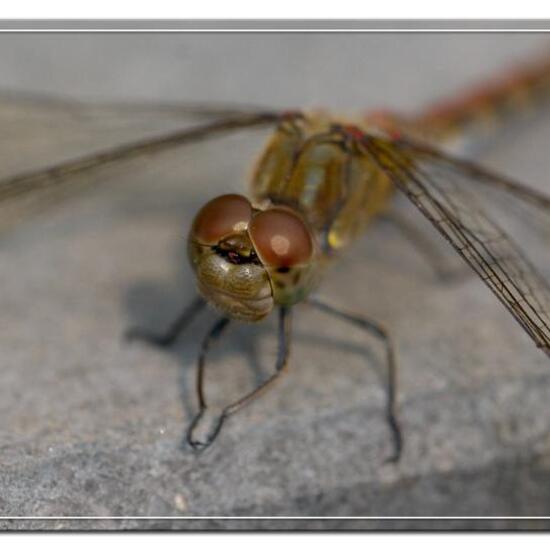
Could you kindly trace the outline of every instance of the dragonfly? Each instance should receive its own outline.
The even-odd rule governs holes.
[[[550,99],[550,58],[542,58],[409,117],[380,109],[355,117],[342,117],[323,110],[287,111],[219,106],[189,106],[190,111],[210,118],[207,122],[152,138],[131,142],[41,169],[0,179],[0,206],[9,205],[13,220],[6,214],[2,221],[9,224],[20,220],[18,205],[32,210],[62,196],[50,192],[64,189],[67,196],[82,188],[82,177],[102,168],[231,133],[259,127],[272,128],[272,134],[256,162],[248,195],[231,193],[212,198],[197,213],[191,225],[187,242],[189,260],[196,278],[197,295],[163,333],[153,333],[136,327],[127,332],[128,339],[145,341],[159,347],[171,346],[208,303],[220,314],[202,341],[197,365],[196,384],[198,411],[187,429],[186,440],[193,449],[204,450],[217,438],[226,420],[270,389],[290,368],[293,307],[304,303],[327,315],[346,321],[379,339],[384,346],[386,368],[386,416],[393,442],[392,462],[398,461],[405,446],[397,407],[398,385],[396,352],[392,333],[383,323],[361,314],[345,311],[320,298],[316,291],[327,270],[389,207],[399,193],[407,198],[492,292],[542,352],[550,356],[550,287],[520,246],[485,209],[478,197],[483,190],[496,191],[506,198],[544,212],[550,212],[550,196],[463,158],[462,153],[489,138],[507,121],[519,117]],[[209,407],[204,388],[208,353],[232,322],[256,323],[265,319],[276,309],[278,313],[278,351],[273,373],[254,389],[223,408],[214,426],[204,435],[199,427]],[[87,177],[88,184],[102,181]]]

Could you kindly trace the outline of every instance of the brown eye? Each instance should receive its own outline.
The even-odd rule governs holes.
[[[194,220],[192,228],[192,237],[201,244],[211,245],[215,245],[222,239],[232,233],[245,230],[249,224],[252,214],[252,209],[250,203],[245,197],[235,194],[227,194],[216,198],[210,201],[199,211]]]
[[[303,220],[297,215],[288,210],[281,208],[275,208],[258,213],[252,220],[249,229],[249,234],[259,257],[264,264],[276,267],[290,267],[308,262],[313,254],[313,244],[311,236]]]

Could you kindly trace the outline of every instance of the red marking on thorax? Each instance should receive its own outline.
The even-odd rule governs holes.
[[[382,109],[366,112],[365,119],[367,123],[373,125],[382,130],[391,138],[396,140],[401,138],[403,134],[399,127],[402,118],[391,111]]]
[[[345,124],[342,128],[345,133],[351,137],[359,141],[365,136],[365,133],[358,127],[354,125],[350,124],[346,125]]]
[[[280,117],[284,120],[291,120],[295,118],[303,118],[303,115],[304,116],[302,112],[297,110],[286,110],[281,113]]]

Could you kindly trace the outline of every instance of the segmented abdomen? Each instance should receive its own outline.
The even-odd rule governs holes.
[[[444,145],[459,139],[465,148],[469,149],[492,138],[505,125],[531,113],[537,112],[540,107],[550,102],[550,57],[547,56],[531,64],[525,64],[449,100],[435,103],[412,120],[413,126],[433,141]]]

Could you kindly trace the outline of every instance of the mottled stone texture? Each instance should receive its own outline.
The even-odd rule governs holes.
[[[171,352],[162,352],[122,341],[127,326],[165,327],[192,296],[193,284],[185,256],[185,233],[198,206],[216,193],[241,190],[266,134],[258,131],[216,140],[99,172],[87,180],[100,186],[0,236],[0,516],[39,516],[43,519],[1,521],[2,528],[218,528],[428,528],[435,524],[410,520],[323,520],[339,516],[550,516],[550,372],[548,362],[478,280],[472,277],[439,283],[426,263],[392,226],[380,222],[329,274],[321,291],[331,302],[379,319],[394,331],[400,368],[400,411],[407,443],[399,466],[384,463],[392,448],[384,418],[383,351],[378,343],[346,325],[304,308],[297,308],[290,375],[271,393],[228,423],[214,446],[198,456],[182,444],[185,429],[195,411],[194,368],[199,342],[216,315],[210,311],[202,315]],[[542,39],[534,35],[446,35],[124,35],[0,35],[0,88],[54,92],[81,99],[213,100],[292,107],[318,105],[351,110],[381,106],[414,109],[535,50]],[[0,174],[5,175],[191,123],[186,117],[161,109],[85,108],[78,105],[4,99],[0,103]],[[274,319],[259,326],[236,326],[213,353],[207,391],[212,401],[224,404],[270,373],[275,357]],[[550,122],[542,119],[517,134],[510,134],[483,158],[487,164],[548,190]],[[437,527],[540,528],[546,525],[536,521],[460,519]],[[316,516],[310,520],[172,520],[170,516]],[[397,203],[442,250],[444,244],[403,200]],[[79,517],[127,516],[125,520],[68,520]],[[524,244],[532,241],[526,228],[518,234]],[[541,252],[538,263],[548,272],[549,263]]]

